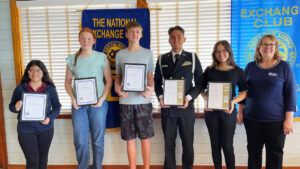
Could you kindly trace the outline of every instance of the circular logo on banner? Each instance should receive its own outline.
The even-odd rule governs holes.
[[[247,63],[248,62],[250,62],[254,60],[254,56],[257,44],[260,38],[267,34],[271,34],[275,36],[278,40],[279,44],[278,43],[280,55],[282,58],[282,60],[289,62],[292,68],[294,64],[296,59],[296,48],[292,40],[289,36],[289,35],[283,32],[276,30],[268,30],[270,31],[266,31],[255,36],[249,43],[246,49],[245,55]]]
[[[115,65],[116,57],[115,59],[116,54],[119,50],[124,49],[126,46],[122,43],[118,41],[112,41],[108,43],[107,43],[104,48],[103,50],[103,54],[104,53],[108,56],[108,60],[109,60],[111,66],[114,68],[116,67]]]

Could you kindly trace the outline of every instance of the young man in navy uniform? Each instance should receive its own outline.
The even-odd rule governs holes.
[[[201,92],[201,85],[203,78],[201,65],[197,56],[189,52],[183,50],[183,44],[186,40],[183,27],[178,26],[170,28],[168,32],[169,34],[169,43],[173,49],[168,53],[161,55],[157,62],[156,66],[154,79],[155,81],[155,92],[160,102],[162,118],[161,122],[164,135],[165,147],[165,156],[164,169],[176,169],[175,146],[175,142],[177,134],[177,127],[179,130],[179,134],[182,141],[183,152],[182,155],[182,169],[193,169],[194,155],[193,145],[194,137],[194,130],[195,116],[194,101]],[[173,107],[163,105],[163,79],[185,79],[185,98],[183,106]],[[192,82],[194,79],[194,86]]]

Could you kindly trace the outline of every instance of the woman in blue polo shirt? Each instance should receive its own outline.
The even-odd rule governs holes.
[[[244,121],[247,136],[248,162],[248,169],[261,169],[262,163],[262,151],[264,144],[266,148],[266,169],[282,169],[283,151],[285,140],[285,136],[293,132],[293,114],[296,110],[296,86],[294,74],[288,62],[281,60],[279,49],[279,41],[272,35],[264,35],[259,41],[257,45],[254,60],[247,65],[245,69],[246,79],[248,87],[248,94],[245,100],[244,105],[239,107],[238,122]]]

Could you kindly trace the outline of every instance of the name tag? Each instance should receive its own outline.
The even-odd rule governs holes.
[[[279,75],[276,73],[270,72],[269,71],[268,76],[272,76],[275,77]]]
[[[164,68],[168,67],[168,65],[163,65],[160,67]]]

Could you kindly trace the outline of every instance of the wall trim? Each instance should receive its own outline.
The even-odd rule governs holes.
[[[11,23],[12,29],[11,27],[12,33],[13,43],[14,57],[15,71],[16,81],[16,85],[17,85],[21,82],[22,76],[24,72],[23,66],[23,62],[22,43],[21,27],[20,18],[20,14],[19,10],[16,5],[16,1],[10,1],[11,19]]]
[[[148,5],[147,0],[137,0],[137,8],[148,8]]]
[[[47,169],[76,169],[77,167],[77,165],[48,165]],[[103,165],[103,169],[127,169],[130,167],[127,165]],[[214,167],[210,165],[196,165],[192,168],[195,169],[214,169]],[[10,165],[9,164],[8,169],[24,169],[26,168],[25,165]],[[286,166],[282,168],[285,169],[299,169],[300,167],[300,166]],[[161,165],[151,165],[151,169],[163,169],[163,166]],[[247,169],[247,166],[236,166],[236,169]],[[143,169],[143,166],[141,165],[137,165],[137,169]],[[178,169],[182,168],[182,166],[177,166],[176,169]],[[224,166],[221,168],[226,169],[226,167]],[[262,167],[262,169],[265,169],[265,167]]]

